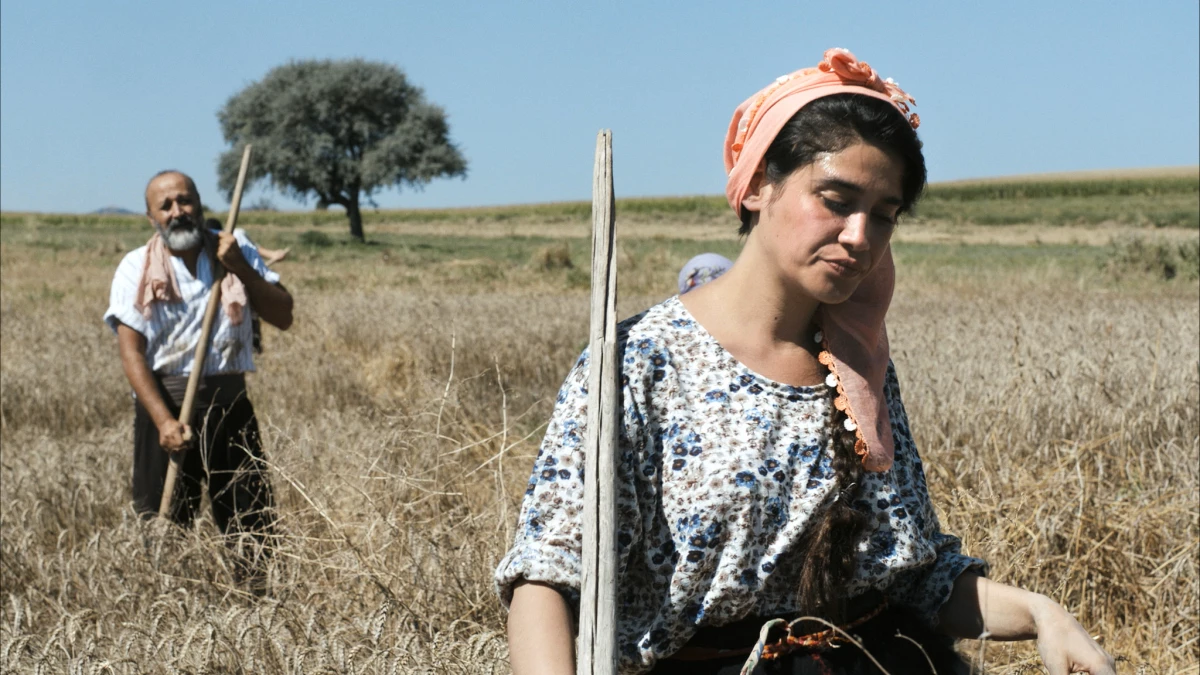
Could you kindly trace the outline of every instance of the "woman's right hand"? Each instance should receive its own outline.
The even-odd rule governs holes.
[[[557,589],[544,583],[521,580],[515,583],[507,621],[509,643],[510,663],[513,675],[575,675],[574,632],[571,613],[566,601]]]
[[[949,599],[939,611],[938,626],[941,631],[954,637],[973,639],[984,638],[1000,641],[1035,639],[1046,670],[1052,675],[1085,672],[1091,675],[1115,675],[1114,659],[1097,644],[1075,618],[1056,602],[1046,596],[990,580],[969,571],[959,575]]]
[[[1112,656],[1096,643],[1078,621],[1059,604],[1043,596],[1039,596],[1039,601],[1033,613],[1037,628],[1037,645],[1044,664],[1051,675],[1064,675],[1082,672],[1094,675],[1114,675],[1115,663]]]

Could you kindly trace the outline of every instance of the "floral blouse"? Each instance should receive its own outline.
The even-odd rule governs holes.
[[[830,427],[834,419],[833,390],[829,386],[799,387],[774,382],[747,369],[722,348],[674,297],[618,325],[618,350],[623,356],[621,432],[618,441],[618,646],[621,672],[643,672],[684,645],[701,626],[720,626],[751,616],[781,616],[803,611],[795,592],[802,554],[795,549],[811,521],[836,488]],[[889,472],[864,474],[857,506],[873,515],[857,547],[857,570],[848,590],[852,596],[875,588],[893,603],[910,607],[932,624],[958,576],[968,568],[986,574],[985,562],[959,554],[960,540],[941,532],[908,425],[893,367],[889,368],[885,390],[895,442],[895,461]],[[495,571],[497,590],[507,607],[514,583],[522,578],[558,586],[577,607],[581,577],[583,477],[583,445],[586,425],[588,356],[586,350],[563,383],[524,497],[514,544]]]

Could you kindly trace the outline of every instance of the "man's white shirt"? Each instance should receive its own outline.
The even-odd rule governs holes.
[[[134,306],[137,286],[143,269],[147,247],[143,246],[126,255],[115,272],[110,295],[110,305],[103,318],[115,333],[119,324],[123,324],[142,334],[147,340],[146,356],[150,369],[162,375],[190,375],[205,311],[211,292],[214,262],[204,252],[197,259],[197,274],[193,277],[181,259],[170,255],[170,261],[183,301],[172,303],[157,301],[151,304],[151,315],[147,320]],[[241,325],[233,326],[222,308],[217,311],[204,366],[204,376],[255,371],[253,352],[252,307],[246,306]],[[234,233],[245,260],[269,283],[279,283],[280,276],[269,269],[254,245],[241,229]]]

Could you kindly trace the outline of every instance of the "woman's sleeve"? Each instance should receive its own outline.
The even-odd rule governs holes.
[[[506,609],[512,599],[513,584],[522,579],[546,583],[559,589],[576,610],[581,582],[582,528],[584,496],[584,447],[587,425],[589,355],[586,349],[568,375],[558,394],[555,407],[533,467],[522,504],[512,547],[500,562],[495,573],[496,590]],[[636,499],[631,466],[634,446],[641,435],[636,420],[640,420],[626,381],[623,377],[622,400],[624,409],[618,446],[617,497],[619,506],[625,507]],[[640,524],[637,518],[618,517],[618,571],[624,568],[630,542],[640,540]]]
[[[936,626],[938,612],[949,597],[956,580],[963,572],[971,571],[986,577],[989,565],[983,560],[962,554],[960,538],[943,532],[928,493],[922,463],[913,440],[902,401],[894,367],[890,363],[884,390],[888,404],[895,446],[895,462],[893,467],[907,508],[914,517],[920,539],[914,546],[930,553],[931,562],[899,574],[887,590],[889,601],[912,609],[931,626]]]

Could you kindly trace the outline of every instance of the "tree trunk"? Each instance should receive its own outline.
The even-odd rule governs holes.
[[[352,236],[361,242],[365,241],[362,223],[362,217],[358,201],[358,194],[354,194],[345,206],[350,224],[350,232]]]

